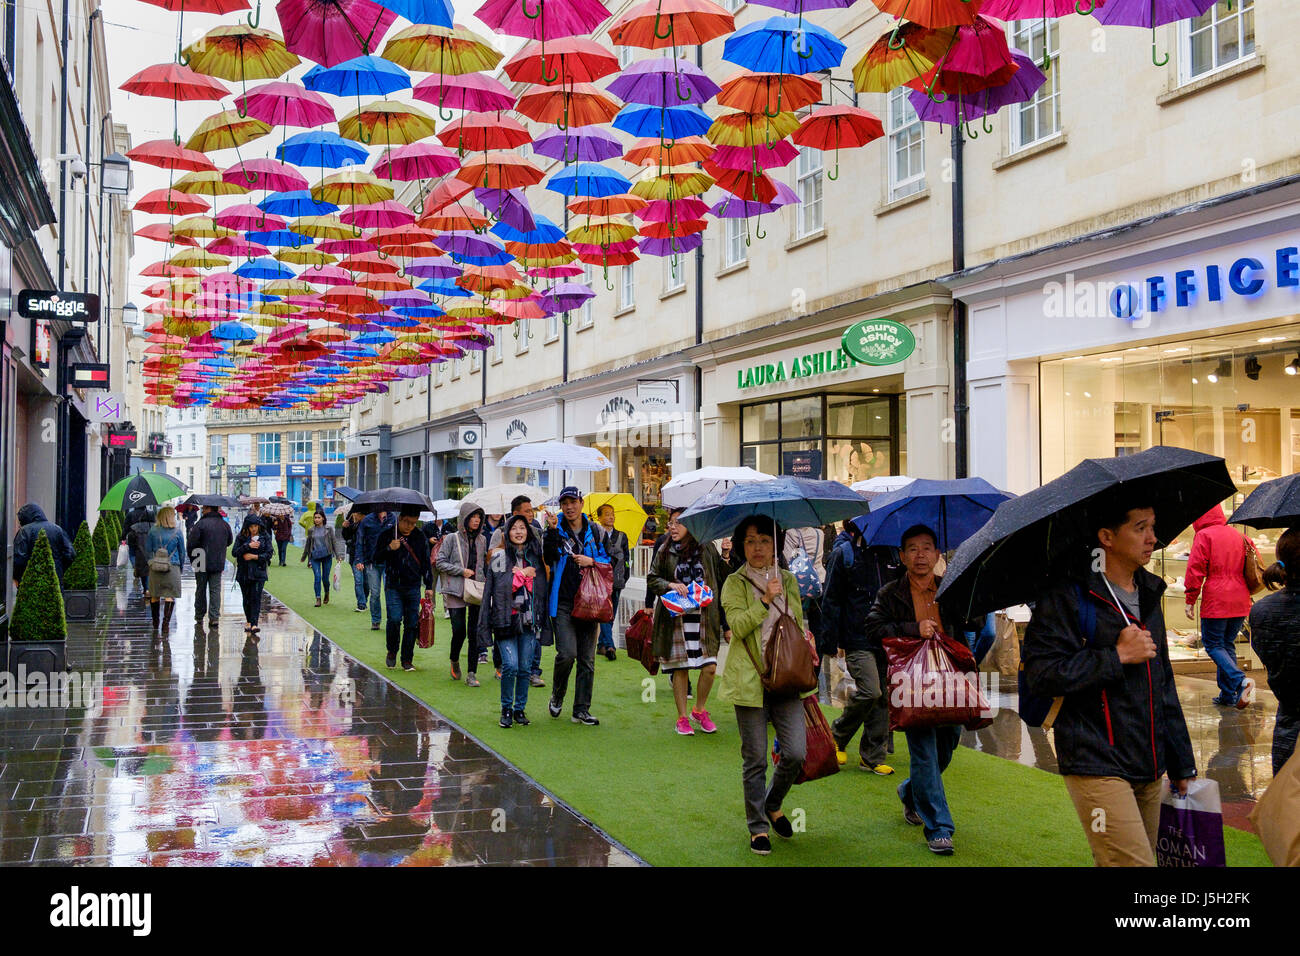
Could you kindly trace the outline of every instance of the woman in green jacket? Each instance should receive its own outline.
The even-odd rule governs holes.
[[[780,808],[801,768],[806,752],[806,729],[800,697],[774,697],[764,691],[756,663],[763,660],[763,648],[782,612],[792,615],[801,630],[805,627],[797,581],[789,571],[775,568],[777,529],[770,517],[750,516],[740,522],[733,537],[733,553],[743,555],[745,563],[728,577],[722,589],[722,607],[733,638],[719,683],[719,695],[735,707],[741,742],[743,787],[751,851],[764,856],[771,852],[770,830],[787,839],[793,835],[793,827]],[[781,762],[775,767],[770,785],[766,783],[769,743],[766,725],[771,722],[781,743]]]
[[[679,735],[694,735],[693,719],[707,735],[718,730],[705,707],[713,685],[720,640],[723,635],[730,639],[720,601],[721,588],[728,572],[712,542],[701,546],[678,520],[683,508],[670,510],[668,525],[669,538],[655,553],[646,581],[648,595],[658,598],[672,591],[685,595],[690,584],[698,583],[710,589],[715,599],[700,611],[673,616],[660,600],[656,600],[652,624],[652,650],[664,673],[670,674],[678,717],[675,729]],[[689,672],[699,670],[696,692],[697,708],[690,708],[688,702]]]

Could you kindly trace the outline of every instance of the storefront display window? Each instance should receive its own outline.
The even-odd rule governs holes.
[[[457,452],[446,454],[444,460],[445,464],[444,483],[444,498],[461,499],[474,488],[474,456],[472,452]],[[503,481],[515,480],[508,477],[503,477]]]
[[[903,453],[905,430],[904,405],[896,395],[859,396],[834,394],[802,397],[746,406],[741,409],[741,463],[767,473],[836,480],[848,484],[878,476],[904,473]]]

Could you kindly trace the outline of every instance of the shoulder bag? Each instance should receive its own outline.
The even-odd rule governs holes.
[[[1261,568],[1258,562],[1256,550],[1252,541],[1243,534],[1243,540],[1245,544],[1245,551],[1243,573],[1244,580],[1250,594],[1254,595],[1263,589],[1265,585]]]
[[[783,598],[777,621],[767,645],[763,649],[763,661],[761,667],[745,639],[741,642],[759,674],[765,692],[780,697],[798,696],[817,687],[817,676],[811,648],[795,619],[789,614],[786,603]],[[763,590],[745,573],[744,578],[762,595]]]

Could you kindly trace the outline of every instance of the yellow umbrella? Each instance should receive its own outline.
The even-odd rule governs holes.
[[[630,545],[639,542],[641,533],[648,516],[642,507],[631,494],[625,493],[589,493],[583,500],[584,511],[593,521],[597,521],[597,511],[602,505],[609,504],[614,508],[615,514],[614,522],[615,528],[626,535]]]
[[[301,217],[291,221],[289,228],[293,231],[309,236],[314,239],[349,239],[355,237],[356,231],[353,227],[342,223],[337,215],[318,215]]]
[[[252,117],[241,117],[237,111],[232,109],[215,114],[202,122],[186,144],[186,148],[207,152],[238,147],[271,132],[271,126]]]
[[[185,250],[168,260],[169,265],[180,267],[205,268],[210,268],[229,265],[232,260],[228,257],[211,253],[204,250],[191,248]]]
[[[327,202],[339,206],[359,205],[375,203],[394,198],[395,192],[394,188],[368,172],[358,169],[346,169],[327,176],[311,189],[311,196],[319,202]]]
[[[569,241],[577,243],[607,246],[633,238],[637,235],[637,227],[617,218],[601,219],[593,217],[582,224],[574,227],[566,234]]]
[[[784,138],[799,129],[800,123],[794,112],[784,111],[774,116],[736,112],[722,115],[713,122],[706,134],[708,140],[719,146],[744,147],[749,148],[766,144]]]
[[[294,249],[290,247],[278,250],[273,254],[274,258],[280,261],[309,266],[322,266],[332,264],[338,260],[338,256],[310,249]]]
[[[198,215],[185,218],[178,222],[173,228],[173,234],[196,239],[203,238],[217,238],[237,235],[236,230],[216,225],[212,217],[204,215]]]
[[[177,180],[171,188],[187,194],[218,196],[229,195],[244,195],[249,191],[246,185],[238,182],[234,183],[223,180],[221,171],[217,170],[191,171]]]
[[[417,24],[403,30],[389,38],[382,53],[382,57],[410,70],[448,75],[458,75],[494,69],[502,58],[502,54],[494,49],[487,40],[462,26],[451,29],[439,26]]]
[[[413,106],[399,102],[385,100],[373,102],[348,114],[338,121],[339,133],[342,137],[359,141],[366,145],[408,145],[433,135],[437,129],[434,120],[426,114]]]
[[[702,194],[715,184],[715,179],[690,164],[660,168],[648,167],[641,170],[634,178],[630,193],[648,200],[656,200],[687,197]]]

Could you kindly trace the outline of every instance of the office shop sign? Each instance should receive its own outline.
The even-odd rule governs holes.
[[[88,323],[97,322],[100,318],[100,300],[99,295],[67,291],[23,290],[18,295],[18,314],[24,318],[50,320],[57,319],[72,322]]]
[[[1139,327],[1147,325],[1151,316],[1172,309],[1180,310],[1192,308],[1201,303],[1223,303],[1233,299],[1255,299],[1274,289],[1300,293],[1300,246],[1284,246],[1276,249],[1265,259],[1250,255],[1241,256],[1230,262],[1208,263],[1178,269],[1169,274],[1157,274],[1138,280],[1118,283],[1108,290],[1107,302],[1111,316]]]

